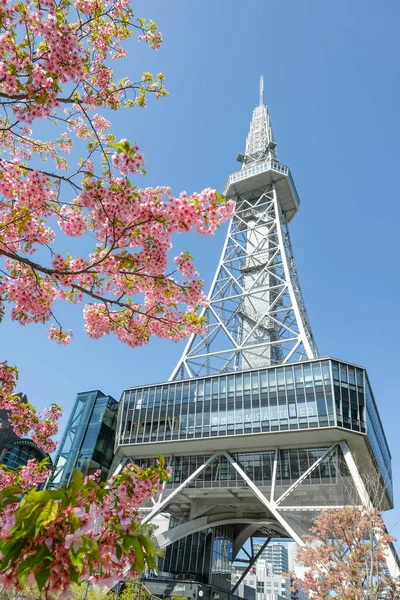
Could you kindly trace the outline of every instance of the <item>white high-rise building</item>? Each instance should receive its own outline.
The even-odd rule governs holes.
[[[259,560],[266,563],[267,570],[272,571],[270,575],[281,575],[289,572],[288,555],[288,551],[286,545],[278,542],[274,542],[267,545],[260,554]],[[260,550],[263,544],[260,542],[254,542],[253,546],[255,555]]]
[[[268,567],[270,563],[262,560],[259,560],[253,569],[247,573],[243,580],[239,585],[236,591],[239,597],[245,597],[244,592],[244,584],[256,589],[256,600],[282,600],[290,598],[290,581],[281,575],[271,575]],[[232,570],[232,584],[235,585],[239,580],[245,569],[239,567]]]

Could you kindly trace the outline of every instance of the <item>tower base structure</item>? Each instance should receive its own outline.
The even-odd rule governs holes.
[[[327,358],[267,368],[139,387],[124,391],[120,407],[114,468],[119,468],[128,461],[143,466],[153,464],[159,452],[164,455],[173,472],[171,481],[164,488],[154,505],[147,507],[142,523],[148,523],[162,515],[169,517],[169,529],[154,533],[158,548],[166,550],[159,569],[164,573],[183,574],[230,590],[231,565],[247,541],[254,537],[292,539],[302,546],[320,510],[347,505],[373,506],[383,511],[392,508],[391,458],[366,371],[361,367]],[[400,575],[397,555],[394,550],[388,557],[388,567],[393,577]],[[255,556],[249,556],[249,567]]]

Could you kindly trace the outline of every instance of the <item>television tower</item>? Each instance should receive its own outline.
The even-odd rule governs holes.
[[[313,337],[298,278],[290,240],[288,224],[298,212],[300,201],[289,168],[278,161],[269,111],[263,100],[263,79],[261,75],[259,105],[254,109],[244,156],[239,153],[238,160],[242,165],[242,169],[229,177],[224,189],[225,198],[236,201],[236,210],[229,229],[222,254],[209,295],[209,304],[203,313],[207,317],[208,329],[204,336],[192,336],[171,378],[184,378],[277,365],[317,357],[318,353]]]
[[[114,467],[120,468],[128,460],[144,467],[153,464],[160,452],[173,469],[172,478],[142,521],[148,524],[161,514],[169,516],[169,530],[156,532],[157,545],[166,550],[159,570],[173,578],[186,573],[189,578],[232,592],[230,580],[231,565],[247,541],[260,536],[266,540],[259,552],[274,538],[292,538],[301,546],[320,511],[330,507],[361,504],[387,510],[393,506],[391,456],[366,370],[354,364],[328,357],[319,357],[305,307],[294,260],[288,226],[299,209],[300,202],[289,168],[278,160],[269,111],[263,100],[264,81],[261,77],[259,103],[254,110],[244,154],[237,156],[242,168],[230,175],[224,189],[225,198],[234,200],[236,206],[204,312],[208,323],[205,335],[192,335],[168,383],[135,386],[124,391],[119,408]],[[399,573],[397,554],[391,549],[387,565],[393,577]],[[248,562],[249,570],[259,555],[251,551]]]

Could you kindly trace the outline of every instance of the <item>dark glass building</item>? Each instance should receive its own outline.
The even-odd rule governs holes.
[[[44,452],[29,438],[19,438],[9,442],[3,447],[3,451],[0,455],[0,463],[10,469],[14,469],[26,465],[30,459],[34,459],[40,461],[47,457],[48,461],[47,466],[51,469],[52,462],[50,456]]]
[[[40,461],[47,457],[49,469],[52,464],[50,456],[44,452],[29,438],[20,438],[15,434],[9,421],[7,411],[1,409],[0,414],[0,463],[10,469],[14,469],[26,465],[29,460],[34,459]],[[28,402],[27,395],[20,393],[16,395],[20,397],[21,402]]]
[[[13,442],[19,438],[14,432],[8,418],[8,414],[6,410],[0,410],[0,457],[4,456],[4,451],[5,447]],[[28,400],[26,394],[19,393],[18,395],[20,398],[21,402],[27,402]]]
[[[107,478],[114,454],[114,448],[118,403],[113,397],[104,395],[100,390],[78,393],[78,394],[57,453],[54,466],[49,482],[49,487],[57,487],[69,483],[74,468],[80,471],[86,476],[100,469],[102,481]]]

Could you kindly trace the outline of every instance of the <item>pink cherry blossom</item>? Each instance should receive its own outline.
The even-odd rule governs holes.
[[[333,597],[360,600],[368,598],[396,598],[400,592],[400,582],[389,575],[386,562],[388,549],[396,539],[387,532],[380,513],[376,509],[359,506],[346,506],[324,511],[319,515],[311,532],[312,535],[306,537],[307,544],[298,550],[297,559],[305,568],[304,576],[300,578],[294,577],[293,592],[299,589],[316,598],[328,598]]]
[[[22,326],[34,323],[46,325],[49,339],[63,346],[71,342],[74,333],[56,317],[59,303],[81,304],[84,330],[94,340],[110,334],[131,347],[147,344],[153,336],[179,341],[206,328],[198,309],[205,304],[203,285],[190,254],[182,252],[175,259],[171,253],[173,235],[189,232],[212,236],[219,225],[232,216],[234,207],[210,187],[200,192],[174,194],[168,186],[140,187],[139,176],[145,175],[145,157],[137,140],[119,139],[112,133],[111,111],[147,106],[152,95],[157,99],[167,95],[162,74],[154,75],[147,71],[118,79],[113,62],[128,55],[124,43],[131,35],[158,51],[163,39],[154,21],[135,17],[128,0],[73,0],[62,3],[51,0],[0,0],[0,104],[1,108],[0,171],[0,318],[6,313]],[[72,578],[108,587],[126,576],[136,578],[143,567],[137,561],[132,538],[139,535],[139,508],[167,481],[170,473],[161,464],[145,470],[130,465],[105,485],[99,482],[100,473],[90,475],[80,488],[55,494],[45,491],[35,496],[34,489],[49,476],[46,463],[31,462],[16,471],[0,470],[0,544],[3,561],[0,570],[0,582],[19,591],[24,584],[26,560],[40,550],[52,564],[42,594],[64,600],[69,597]],[[0,409],[5,410],[17,436],[29,436],[44,452],[53,452],[61,411],[55,404],[40,413],[16,395],[18,371],[5,361],[0,363]],[[7,563],[7,548],[21,525],[24,511],[25,498],[49,500],[39,510],[44,516],[30,533],[22,532],[20,554]],[[33,582],[37,574],[32,568],[26,575],[26,582]],[[13,503],[2,502],[10,494]]]
[[[99,476],[95,474],[89,477],[84,484],[75,486],[75,493],[62,491],[63,496],[56,492],[47,492],[43,502],[52,502],[56,508],[52,518],[37,529],[30,539],[23,538],[21,554],[10,561],[6,561],[6,566],[0,574],[9,578],[7,584],[16,586],[19,590],[18,574],[20,563],[29,556],[34,556],[44,545],[51,560],[51,569],[46,586],[46,594],[57,594],[70,591],[71,583],[70,569],[76,566],[75,558],[79,552],[83,558],[80,567],[81,579],[102,587],[109,586],[125,577],[135,578],[138,574],[135,565],[136,554],[131,539],[137,535],[138,526],[140,522],[138,510],[144,501],[149,501],[163,482],[168,480],[168,475],[162,464],[145,470],[132,465],[124,467],[120,475],[115,476],[106,483],[98,483]],[[18,532],[21,512],[24,506],[23,499],[0,509],[0,547],[4,548]],[[87,552],[87,548],[96,548],[96,553]],[[118,557],[116,549],[118,545],[121,551]]]
[[[57,446],[51,438],[58,432],[58,421],[61,416],[61,408],[54,404],[49,408],[44,410],[42,414],[38,413],[32,404],[23,402],[15,393],[15,388],[18,378],[18,370],[5,361],[0,364],[0,409],[6,410],[11,424],[16,434],[21,437],[31,436],[33,441],[45,452],[53,452]],[[23,467],[18,476],[22,476],[28,487],[37,485],[46,479],[48,474],[47,469],[43,469],[36,461],[28,461],[27,465]],[[2,472],[0,468],[0,489],[5,486],[2,482]]]

